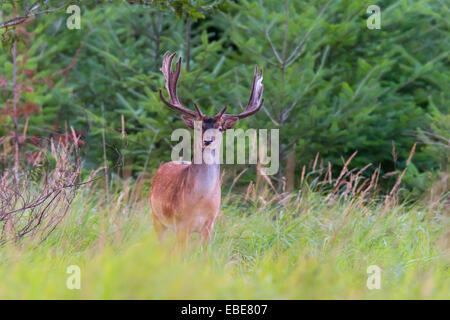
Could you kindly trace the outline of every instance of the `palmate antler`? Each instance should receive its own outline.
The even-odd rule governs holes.
[[[215,117],[221,117],[224,119],[231,118],[235,118],[242,119],[252,115],[258,112],[262,107],[264,103],[264,99],[261,98],[263,93],[264,87],[262,83],[263,77],[263,71],[261,68],[258,74],[258,68],[256,64],[255,66],[254,77],[251,94],[247,105],[245,109],[242,113],[236,115],[230,114],[224,114],[228,106],[225,106]]]
[[[197,117],[201,117],[204,115],[195,103],[196,112],[186,108],[180,102],[177,95],[177,84],[181,70],[181,60],[182,60],[181,56],[176,64],[176,69],[174,73],[172,70],[172,62],[175,56],[176,56],[176,52],[169,56],[169,52],[166,52],[164,55],[162,66],[160,70],[163,74],[166,80],[165,87],[169,95],[169,101],[166,100],[163,95],[161,89],[159,90],[159,94],[162,101],[169,107],[175,110],[179,111],[185,115],[196,118]]]
[[[204,116],[199,107],[194,102],[195,112],[183,106],[180,102],[177,95],[177,83],[180,75],[182,58],[180,57],[176,65],[175,73],[172,69],[172,64],[173,60],[176,55],[176,52],[169,56],[169,52],[165,52],[161,69],[161,71],[166,79],[165,87],[169,95],[169,102],[163,97],[162,90],[159,90],[161,100],[169,107],[187,116],[195,118],[201,118]],[[262,99],[263,90],[264,88],[262,83],[263,77],[263,72],[261,68],[258,73],[258,68],[255,64],[254,78],[250,97],[247,105],[245,109],[242,113],[236,115],[234,114],[224,114],[228,106],[225,106],[214,118],[221,118],[225,120],[229,119],[236,120],[242,119],[257,113],[262,107],[264,103],[264,99]]]

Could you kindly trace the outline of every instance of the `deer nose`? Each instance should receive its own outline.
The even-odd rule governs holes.
[[[209,145],[214,141],[212,140],[205,140],[204,143],[207,147]]]

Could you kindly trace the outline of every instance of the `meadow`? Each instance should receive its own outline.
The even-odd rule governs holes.
[[[243,192],[229,192],[223,200],[222,213],[216,224],[213,239],[207,247],[195,245],[195,235],[188,249],[182,252],[174,251],[174,244],[170,237],[162,244],[158,241],[152,226],[151,212],[146,190],[138,195],[125,185],[107,198],[98,186],[89,186],[79,191],[65,219],[44,242],[32,237],[15,244],[11,242],[0,250],[0,299],[450,299],[449,240],[449,215],[444,201],[390,202],[378,194],[361,203],[361,195],[332,198],[304,183],[304,190],[281,199],[276,195],[273,201],[253,200]],[[369,275],[366,270],[371,264],[381,268],[381,289],[369,290],[366,284]],[[69,290],[66,284],[71,274],[66,273],[70,265],[77,265],[81,272],[81,289]]]
[[[449,53],[448,5],[440,0],[409,0],[387,1],[353,0],[257,1],[199,0],[151,1],[152,5],[142,5],[143,1],[1,0],[0,36],[3,50],[0,54],[0,299],[450,299],[450,170]],[[209,116],[229,106],[225,115],[245,112],[245,102],[265,98],[259,112],[236,124],[236,129],[279,129],[278,148],[269,150],[272,155],[279,151],[279,171],[270,177],[261,171],[261,161],[256,165],[223,165],[221,211],[210,243],[202,248],[196,235],[186,249],[176,251],[173,234],[160,244],[153,225],[148,191],[159,165],[170,160],[175,141],[170,139],[175,129],[186,128],[186,119],[161,102],[160,90],[166,86],[166,77],[161,71],[166,51],[182,57],[180,81],[177,85],[180,102],[192,113],[196,104]],[[264,79],[257,81],[262,96],[250,100],[255,65],[264,70]],[[74,277],[79,270],[80,288]]]

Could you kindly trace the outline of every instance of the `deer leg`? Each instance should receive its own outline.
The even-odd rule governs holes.
[[[181,229],[176,230],[176,249],[180,251],[183,251],[187,246],[190,235],[190,233],[188,229],[183,228]]]
[[[163,242],[165,238],[165,236],[167,229],[154,215],[153,218],[153,222],[154,228],[157,234],[158,238],[160,242]]]
[[[206,225],[203,229],[200,234],[202,246],[206,246],[210,241],[212,237],[214,224],[214,220],[213,222]]]

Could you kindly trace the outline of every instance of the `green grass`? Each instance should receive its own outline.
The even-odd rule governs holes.
[[[397,205],[385,211],[380,203],[350,206],[347,200],[330,205],[319,193],[307,193],[299,203],[278,204],[264,208],[258,204],[247,202],[236,196],[223,204],[221,217],[217,221],[213,239],[208,248],[193,247],[182,254],[174,252],[170,239],[163,245],[158,243],[152,226],[149,205],[145,199],[131,207],[118,203],[118,197],[114,197],[107,206],[81,192],[77,197],[66,219],[45,242],[40,243],[35,239],[29,239],[19,244],[9,243],[0,250],[0,299],[7,299],[206,299],[450,299],[449,238],[449,217],[443,208],[433,208],[422,205]],[[81,269],[81,290],[69,290],[66,286],[68,275],[65,270],[71,265],[78,265]],[[366,271],[369,265],[377,265],[382,269],[380,290],[369,290],[366,285],[368,275]]]

